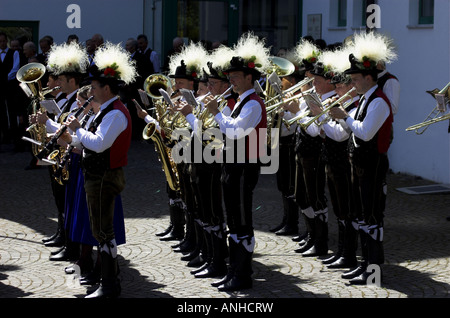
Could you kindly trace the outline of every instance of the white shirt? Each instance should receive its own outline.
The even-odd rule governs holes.
[[[230,139],[239,139],[251,133],[251,128],[254,128],[258,125],[262,118],[262,110],[260,104],[255,100],[249,100],[242,108],[240,114],[235,118],[231,117],[232,113],[240,106],[240,101],[234,106],[233,111],[229,116],[225,115],[224,112],[220,112],[214,116],[216,121],[219,125],[220,130]],[[253,88],[248,90],[238,97],[242,102],[246,97],[255,92]]]
[[[95,133],[93,133],[83,128],[77,129],[76,134],[73,138],[71,145],[78,146],[82,145],[82,147],[98,153],[100,153],[111,147],[119,135],[127,128],[128,124],[127,118],[123,112],[114,108],[104,116]],[[92,120],[95,120],[102,112],[105,108],[115,101],[118,97],[116,96],[101,105],[100,110]]]
[[[400,93],[400,84],[398,80],[393,78],[389,78],[386,82],[383,88],[383,92],[388,98],[390,102],[393,114],[396,114],[398,110],[399,105]],[[387,71],[385,70],[379,74],[378,77],[379,78],[387,73]]]
[[[160,71],[160,62],[158,53],[154,50],[153,49],[150,55],[150,61],[152,62],[155,73],[159,73]],[[151,48],[147,48],[144,52],[144,53],[148,50]]]
[[[61,125],[57,122],[49,118],[46,122],[46,129],[48,133],[54,133],[59,129]],[[66,99],[62,99],[58,104],[59,108],[61,109],[65,102],[70,99],[73,95],[77,93],[78,89],[66,96]],[[78,104],[75,100],[70,107],[70,111],[72,111],[77,108],[78,108]],[[55,117],[56,120],[60,119],[58,118],[64,113],[61,113],[56,116]]]
[[[328,122],[323,125],[323,129],[326,135],[327,136],[333,140],[338,141],[336,142],[341,142],[348,139],[350,135],[350,130],[343,120],[329,120]],[[355,96],[350,100],[345,101],[345,105],[350,105],[359,99],[359,96]],[[356,110],[356,106],[354,109],[349,112],[353,112]]]
[[[372,139],[384,123],[388,117],[390,113],[389,105],[382,98],[378,97],[371,102],[370,107],[367,111],[366,116],[363,121],[355,120],[356,112],[356,108],[349,116],[345,122],[354,134],[354,136],[358,137],[364,141],[368,141]],[[367,91],[364,95],[364,100],[360,106],[360,113],[364,110],[367,105],[368,98],[375,92],[379,85],[375,85]]]

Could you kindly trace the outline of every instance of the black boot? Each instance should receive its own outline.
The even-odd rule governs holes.
[[[64,248],[58,253],[49,257],[50,262],[51,261],[75,261],[79,259],[80,255],[80,244],[72,241],[66,237],[65,241],[66,241]]]
[[[368,269],[368,265],[380,265],[384,263],[384,254],[383,241],[378,237],[373,237],[368,233],[366,233],[367,258],[367,265],[365,271],[360,273],[359,275],[350,279],[349,283],[353,285],[366,285],[369,277],[372,273]],[[381,282],[381,277],[379,277],[379,278]],[[381,270],[380,273],[381,276]]]
[[[211,232],[211,241],[212,245],[211,252],[212,252],[211,259],[206,267],[201,271],[195,273],[195,277],[198,278],[223,277],[227,272],[227,266],[225,260],[228,254],[227,249],[225,234],[222,230],[221,232]]]
[[[213,261],[212,260],[212,244],[211,233],[207,231],[205,227],[202,227],[201,236],[202,234],[201,243],[199,246],[199,252],[197,256],[193,259],[188,262],[187,265],[189,267],[202,267],[205,263]]]
[[[339,220],[338,218],[337,222],[338,228],[338,244],[336,253],[330,257],[323,260],[322,259],[322,264],[327,265],[329,265],[333,263],[340,258],[341,258],[343,250],[344,243],[345,237],[345,225],[344,220]]]
[[[283,203],[284,209],[286,212],[286,223],[282,228],[275,232],[276,235],[294,235],[298,234],[298,221],[299,217],[298,212],[298,206],[297,204],[292,197],[289,197],[283,196]]]
[[[101,279],[99,287],[92,293],[86,296],[86,298],[116,298],[120,295],[121,291],[120,281],[118,277],[118,264],[117,257],[112,257],[109,253],[105,251],[101,251]]]
[[[307,257],[312,257],[326,255],[328,252],[328,224],[325,213],[317,215],[314,219],[315,234],[314,243],[311,248],[306,251],[302,253],[302,256]]]
[[[199,219],[195,219],[193,229],[194,227],[195,240],[194,247],[191,252],[181,257],[182,262],[183,261],[188,261],[188,262],[198,257],[203,247],[204,241],[203,227],[200,220]]]
[[[156,236],[160,237],[165,236],[172,230],[173,226],[172,222],[170,222],[168,227],[164,230],[155,234]]]
[[[80,285],[95,285],[100,283],[101,275],[101,259],[100,248],[98,248],[97,253],[96,261],[94,267],[92,271],[86,274],[80,276]]]
[[[170,216],[172,227],[168,233],[160,238],[161,241],[165,241],[182,240],[184,236],[185,216],[184,210],[180,203],[177,203],[170,205]]]
[[[237,244],[230,236],[228,239],[228,246],[229,264],[227,270],[227,274],[224,276],[219,280],[212,283],[210,284],[214,287],[218,287],[228,282],[234,275],[236,264]]]
[[[306,232],[307,234],[304,240],[304,241],[299,243],[299,247],[294,251],[297,253],[303,253],[309,250],[314,244],[316,232],[315,221],[315,217],[311,218],[302,213],[303,217],[305,221],[306,228]]]
[[[193,251],[195,247],[195,240],[196,242],[194,224],[194,219],[191,214],[186,209],[185,211],[186,225],[185,230],[185,234],[182,240],[178,243],[172,246],[174,252],[179,253],[187,254]]]
[[[58,216],[58,228],[56,233],[52,237],[52,239],[44,241],[44,245],[48,247],[63,247],[65,244],[66,235],[64,225],[64,218],[63,214],[60,213]]]
[[[342,278],[347,279],[352,279],[360,275],[364,272],[366,271],[368,263],[368,249],[367,236],[365,232],[359,228],[358,232],[360,240],[362,259],[360,263],[357,267],[353,268],[346,272],[341,275]]]
[[[345,268],[354,268],[357,264],[356,252],[357,246],[357,233],[350,221],[346,221],[345,225],[343,246],[342,249],[342,255],[336,260],[332,263],[328,265],[328,268],[334,269]]]
[[[235,262],[235,267],[233,276],[226,282],[218,287],[218,290],[227,292],[230,291],[235,291],[252,288],[252,280],[251,275],[253,274],[252,265],[252,259],[253,251],[248,251],[241,240],[241,242],[237,243],[236,249]]]

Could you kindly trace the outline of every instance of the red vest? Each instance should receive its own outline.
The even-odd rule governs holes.
[[[121,101],[118,99],[113,102],[113,109],[119,110],[126,116],[128,123],[127,127],[116,139],[110,149],[110,169],[126,166],[128,162],[127,159],[127,155],[131,142],[132,126],[132,122],[130,114],[128,110]]]

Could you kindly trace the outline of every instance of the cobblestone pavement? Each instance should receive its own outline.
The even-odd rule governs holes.
[[[293,251],[298,245],[289,237],[277,236],[268,230],[281,220],[281,196],[277,190],[274,175],[262,175],[255,192],[254,207],[254,220],[256,232],[256,244],[254,256],[254,288],[236,293],[224,293],[211,286],[212,279],[199,279],[190,274],[191,270],[172,249],[173,242],[162,242],[154,235],[168,226],[168,207],[163,174],[153,144],[142,141],[133,141],[126,170],[127,184],[122,196],[124,205],[127,243],[119,247],[119,264],[121,268],[122,298],[216,298],[220,299],[235,298],[251,299],[302,298],[448,298],[450,288],[449,262],[450,256],[450,223],[445,218],[450,215],[450,194],[409,195],[395,189],[401,187],[423,185],[433,183],[423,179],[397,174],[389,174],[384,246],[386,262],[383,266],[383,280],[380,286],[348,286],[340,276],[344,270],[330,270],[317,258],[305,258]],[[78,285],[74,276],[65,274],[64,268],[69,263],[49,261],[50,252],[56,248],[45,247],[42,243],[43,238],[53,233],[56,228],[56,209],[50,187],[48,169],[23,170],[31,158],[30,152],[15,153],[3,149],[0,156],[0,298],[82,298],[86,293],[86,287]],[[336,247],[336,223],[330,206],[329,240],[330,254]],[[300,231],[304,230],[304,223],[300,222]]]

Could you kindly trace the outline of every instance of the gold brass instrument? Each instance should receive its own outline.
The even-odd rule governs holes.
[[[203,129],[202,135],[210,138],[203,138],[202,142],[205,147],[215,141],[213,148],[218,148],[222,146],[222,143],[217,143],[217,140],[213,138],[213,137],[210,133],[212,132],[207,129],[213,128],[217,128],[218,125],[213,116],[206,107],[198,114],[198,119],[202,121],[202,131]],[[232,90],[233,86],[234,85],[230,85],[230,87],[220,95],[215,96],[213,100],[217,100],[219,103],[218,110],[221,112],[227,105],[227,100],[223,98]]]
[[[162,99],[163,97],[159,90],[162,89],[168,92],[170,96],[172,89],[172,82],[170,78],[163,74],[152,74],[145,79],[143,88],[147,95],[151,97],[151,98],[155,100]]]
[[[287,59],[274,56],[269,57],[270,63],[270,67],[264,72],[269,75],[266,80],[266,89],[264,95],[266,99],[265,104],[267,113],[267,108],[272,102],[276,102],[277,100],[281,100],[283,95],[281,89],[282,84],[281,83],[280,77],[285,77],[291,75],[295,70],[295,65]],[[276,112],[268,112],[267,115],[267,144],[272,146],[272,136],[273,134],[277,139],[279,136],[274,135],[272,131],[272,128],[279,128],[280,126],[281,120],[280,116],[277,116]]]
[[[283,91],[282,92],[282,96],[277,95],[266,101],[266,103],[270,103],[276,99],[280,99],[280,97],[284,96],[289,93],[295,93],[299,90],[303,88],[303,86],[310,84],[314,79],[314,78],[310,77],[312,78],[306,78],[289,88]],[[283,103],[281,102],[280,102],[279,105]]]
[[[46,69],[44,65],[40,63],[28,63],[20,68],[16,75],[17,80],[21,83],[20,85],[23,90],[32,100],[31,102],[32,114],[35,115],[40,111],[45,112],[45,109],[40,106],[40,102],[44,100],[44,96],[40,79],[44,76]],[[35,156],[43,149],[38,143],[42,145],[46,142],[47,136],[46,128],[44,124],[34,123],[25,130],[30,133],[32,139],[38,142],[36,143],[32,143],[32,151]]]
[[[308,121],[304,123],[300,123],[300,126],[305,130],[318,119],[322,116],[328,113],[331,109],[339,104],[340,104],[346,99],[347,99],[350,94],[356,90],[356,89],[357,88],[353,87],[343,95],[336,100],[332,102],[326,102],[321,106],[325,108],[318,114],[313,117]]]
[[[160,160],[162,164],[162,168],[169,186],[172,190],[176,191],[180,190],[180,186],[177,167],[171,156],[171,149],[166,146],[160,133],[156,129],[156,123],[150,123],[145,127],[147,127],[146,136],[153,141]]]
[[[437,104],[435,107],[427,116],[422,122],[408,127],[405,131],[415,131],[416,134],[419,135],[423,134],[430,125],[450,118],[450,114],[445,114],[447,105],[449,101],[450,81],[444,88],[439,91],[437,89],[430,91],[426,92],[429,93],[437,100]]]

